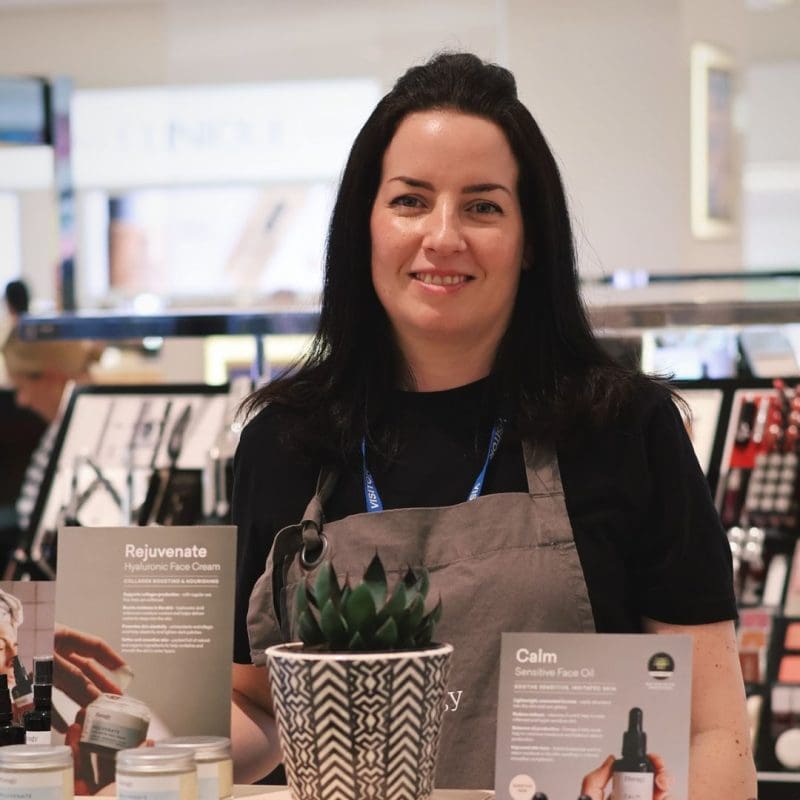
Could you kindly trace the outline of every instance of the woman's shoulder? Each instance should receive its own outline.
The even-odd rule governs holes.
[[[631,380],[628,393],[621,407],[622,417],[627,416],[629,420],[637,426],[646,429],[656,420],[668,418],[675,418],[678,414],[678,406],[681,401],[671,386],[664,380],[652,377],[645,374],[640,374]]]
[[[248,414],[241,434],[243,439],[254,440],[264,440],[280,434],[289,425],[296,423],[300,418],[299,412],[286,404],[274,402],[269,402],[254,410]]]
[[[297,429],[300,419],[298,412],[291,408],[279,403],[269,403],[250,413],[241,432],[237,452],[237,460],[246,460],[255,459],[260,463],[271,460],[272,455],[280,453],[284,457],[293,451],[291,432]]]
[[[291,408],[273,403],[260,408],[247,422],[241,434],[235,457],[234,472],[235,476],[234,485],[240,498],[248,496],[261,505],[268,498],[271,509],[286,506],[293,507],[307,501],[312,494],[319,466],[292,445],[291,437],[286,436],[291,422],[299,417]]]
[[[681,402],[674,391],[665,380],[642,373],[613,368],[594,371],[587,375],[579,391],[585,404],[585,415],[589,424],[585,426],[577,419],[575,429],[585,433],[589,430],[602,434],[640,434],[646,432],[655,421],[679,417],[678,407]]]

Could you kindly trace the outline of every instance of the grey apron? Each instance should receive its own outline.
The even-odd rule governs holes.
[[[323,506],[335,483],[335,477],[322,475],[302,522],[280,530],[268,557],[266,571],[258,580],[251,595],[247,621],[253,664],[265,664],[264,648],[283,641],[278,613],[286,623],[286,598],[293,598],[294,588],[307,574],[300,552],[318,554],[322,540],[339,576],[360,577],[377,550],[392,583],[411,566],[426,565],[431,577],[430,603],[442,597],[443,615],[434,639],[455,645],[435,785],[444,788],[491,788],[493,784],[501,632],[595,632],[594,622],[586,586],[564,500],[555,452],[524,445],[528,493],[485,494],[471,501],[448,507],[396,509],[354,515],[323,525]]]

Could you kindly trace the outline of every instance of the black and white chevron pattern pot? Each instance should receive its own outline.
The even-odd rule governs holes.
[[[305,652],[299,643],[277,645],[266,650],[272,687],[272,694],[289,786],[294,800],[426,800],[432,793],[452,645],[434,645],[422,650],[375,653],[331,653]]]

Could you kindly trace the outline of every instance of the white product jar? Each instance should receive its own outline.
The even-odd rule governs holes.
[[[40,745],[11,745],[0,748],[0,800],[71,800],[74,796],[73,760],[70,748],[66,746]]]
[[[208,736],[186,736],[169,738],[159,742],[159,746],[176,747],[193,753],[198,777],[198,800],[228,800],[233,795],[233,770],[230,739],[226,737]]]
[[[197,800],[197,777],[193,754],[185,749],[158,746],[154,747],[135,748],[119,751],[116,757],[116,779],[118,800]]]
[[[85,719],[80,739],[81,744],[92,750],[101,754],[106,754],[129,748],[136,747],[145,741],[150,720],[150,711],[144,703],[132,697],[113,694],[103,694],[86,707]]]

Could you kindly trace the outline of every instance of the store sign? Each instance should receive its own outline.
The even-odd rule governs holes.
[[[337,179],[355,136],[381,95],[378,82],[369,78],[331,81],[290,81],[267,84],[145,88],[75,91],[72,106],[74,180],[77,188],[110,188],[186,184]]]

